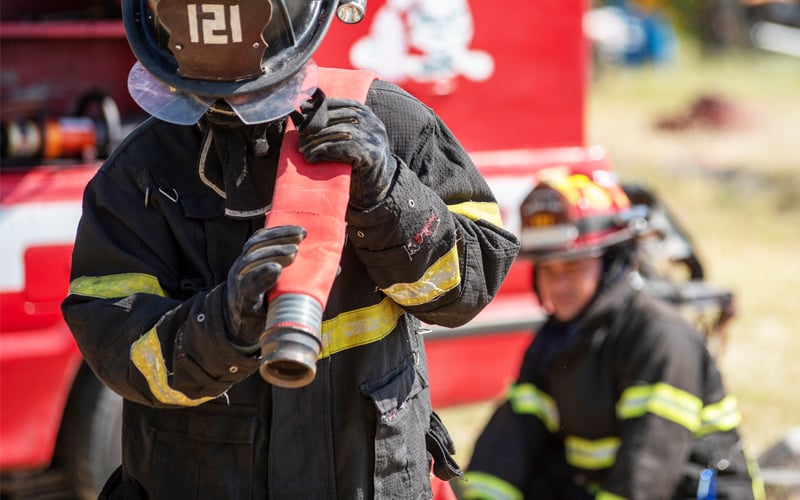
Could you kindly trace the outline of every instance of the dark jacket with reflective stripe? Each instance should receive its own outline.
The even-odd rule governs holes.
[[[63,304],[63,313],[89,365],[106,384],[124,397],[122,488],[147,492],[151,498],[269,499],[300,498],[424,498],[431,495],[426,437],[432,419],[423,339],[417,332],[420,321],[450,326],[462,325],[480,311],[496,293],[519,247],[515,236],[499,227],[499,213],[493,194],[457,141],[434,113],[394,85],[374,82],[366,102],[384,122],[399,169],[389,198],[369,212],[349,213],[348,240],[324,316],[323,332],[327,339],[314,382],[301,390],[272,387],[257,374],[258,361],[237,351],[227,340],[224,328],[222,283],[247,238],[264,223],[264,217],[239,221],[224,217],[224,200],[198,176],[198,162],[203,134],[198,126],[178,126],[150,119],[130,135],[87,185],[74,253],[70,294]],[[278,140],[269,154],[277,158]]]
[[[600,295],[576,321],[563,326],[552,319],[543,326],[526,352],[519,375],[506,400],[493,415],[477,442],[467,475],[471,498],[579,498],[609,494],[635,499],[695,498],[699,472],[708,467],[718,473],[718,493],[721,498],[753,498],[754,491],[736,428],[741,418],[734,398],[726,395],[719,372],[698,333],[671,307],[635,290],[624,278],[605,293]],[[543,483],[561,496],[542,494]],[[574,339],[566,339],[574,331]]]

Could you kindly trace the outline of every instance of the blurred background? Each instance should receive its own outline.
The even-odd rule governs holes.
[[[738,397],[743,417],[742,434],[757,455],[768,451],[800,426],[800,194],[800,6],[795,2],[759,2],[678,0],[671,2],[598,2],[585,18],[584,27],[594,42],[594,64],[588,91],[586,131],[588,143],[602,145],[623,182],[640,182],[651,187],[691,235],[709,281],[733,290],[736,315],[728,324],[718,359],[728,390]],[[467,463],[475,437],[496,403],[490,402],[439,411],[458,441],[460,463]],[[773,498],[790,498],[789,492],[773,492]]]

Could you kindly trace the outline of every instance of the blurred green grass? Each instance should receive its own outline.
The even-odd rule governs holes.
[[[587,94],[586,143],[604,146],[621,180],[640,182],[654,190],[693,237],[709,282],[734,290],[738,314],[728,326],[727,343],[719,361],[728,390],[738,397],[743,417],[742,432],[750,448],[758,454],[786,435],[791,427],[800,426],[800,289],[800,59],[754,51],[731,52],[709,56],[683,40],[675,62],[657,67],[596,69]],[[735,114],[738,125],[719,129],[697,128],[675,131],[658,130],[657,121],[686,114],[698,97],[711,95],[724,101]],[[481,403],[437,410],[453,434],[458,449],[457,460],[466,467],[474,441],[492,411],[494,402]]]

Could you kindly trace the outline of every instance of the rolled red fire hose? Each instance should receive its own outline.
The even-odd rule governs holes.
[[[298,149],[298,133],[291,120],[287,120],[287,128],[284,134],[271,211],[267,214],[266,225],[272,227],[283,225],[300,225],[306,229],[307,235],[300,245],[295,261],[284,269],[277,283],[268,294],[268,311],[266,327],[261,339],[261,361],[260,372],[263,378],[274,385],[291,388],[302,387],[314,380],[316,373],[316,362],[322,347],[321,331],[322,315],[337,272],[346,236],[345,214],[349,200],[351,165],[342,163],[308,164]],[[363,102],[375,75],[371,72],[319,68],[319,86],[329,96],[353,98]]]

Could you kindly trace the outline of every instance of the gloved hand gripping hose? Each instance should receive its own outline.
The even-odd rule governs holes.
[[[307,234],[292,265],[284,269],[278,282],[269,292],[268,299],[269,303],[265,330],[261,337],[261,361],[260,372],[263,378],[274,385],[287,388],[302,387],[312,382],[316,374],[316,363],[322,348],[321,330],[322,314],[337,272],[346,235],[345,217],[350,195],[352,167],[349,163],[332,161],[319,165],[311,165],[299,150],[299,134],[313,134],[328,123],[325,95],[317,91],[313,101],[300,108],[305,114],[300,133],[292,120],[288,120],[282,146],[271,210],[267,215],[266,226],[299,225],[306,229]],[[320,68],[320,82],[327,82],[324,88],[364,101],[375,75],[365,71],[345,71]]]
[[[297,148],[298,133],[289,119],[284,137],[271,211],[267,214],[267,226],[302,225],[308,233],[293,265],[284,269],[278,283],[270,290],[266,328],[261,338],[262,358],[260,372],[264,379],[275,385],[290,388],[301,387],[311,382],[316,375],[316,362],[321,349],[321,324],[322,314],[337,271],[346,232],[345,214],[349,198],[351,166],[347,164],[329,163],[322,168],[307,164]]]

